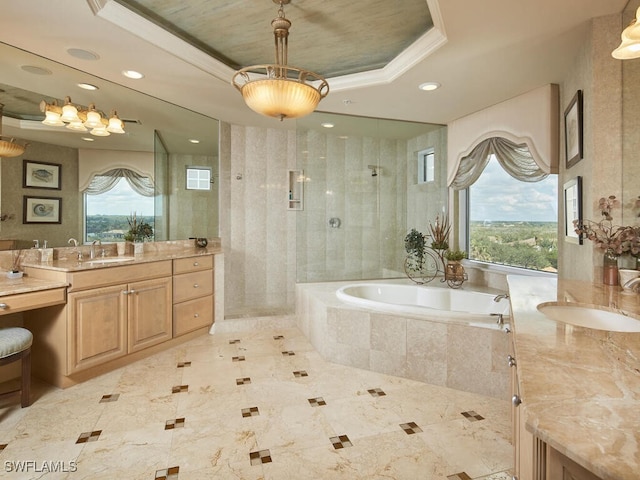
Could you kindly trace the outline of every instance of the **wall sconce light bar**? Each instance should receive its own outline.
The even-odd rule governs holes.
[[[87,109],[73,105],[69,96],[67,96],[62,107],[58,105],[57,100],[50,104],[43,100],[40,104],[40,110],[45,114],[45,118],[41,123],[51,126],[64,126],[72,130],[84,132],[89,131],[89,133],[95,136],[108,136],[112,133],[121,134],[125,133],[123,121],[118,117],[116,110],[112,110],[109,118],[105,118],[96,108],[94,104],[90,104]]]

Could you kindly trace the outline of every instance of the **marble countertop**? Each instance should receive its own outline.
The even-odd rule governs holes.
[[[621,288],[583,282],[515,275],[508,277],[512,314],[512,324],[520,394],[523,403],[519,407],[524,415],[527,429],[549,445],[605,480],[636,479],[640,470],[640,382],[640,333],[617,333],[578,327],[551,320],[536,309],[537,305],[544,302],[572,302],[616,311],[640,318],[640,294],[623,292]]]
[[[65,287],[69,285],[65,282],[60,282],[40,279],[25,275],[21,278],[17,279],[8,279],[3,274],[0,278],[0,297],[5,296],[51,289]]]
[[[47,262],[23,262],[21,267],[29,267],[32,269],[39,269],[72,272],[91,270],[103,268],[110,268],[129,265],[196,256],[200,256],[213,255],[222,253],[222,249],[219,247],[195,248],[172,250],[168,250],[146,251],[142,254],[136,255],[126,255],[122,256],[112,255],[91,259],[86,256],[80,261],[73,255],[64,258],[60,258]],[[113,261],[119,259],[124,261]],[[100,262],[107,259],[105,263]]]

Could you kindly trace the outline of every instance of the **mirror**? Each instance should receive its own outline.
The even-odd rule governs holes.
[[[623,101],[622,116],[622,194],[623,198],[621,202],[623,206],[621,224],[626,225],[640,225],[640,186],[637,179],[640,178],[640,161],[638,161],[638,153],[640,149],[640,117],[638,113],[640,106],[640,62],[636,60],[623,60],[622,65],[622,97]],[[623,20],[634,18],[639,2],[629,2],[623,13]]]
[[[69,238],[83,239],[85,205],[82,190],[94,174],[102,173],[111,168],[129,168],[153,178],[155,188],[154,207],[156,240],[177,240],[192,237],[218,237],[218,120],[211,118],[4,44],[0,44],[0,103],[4,104],[1,135],[18,138],[29,143],[23,157],[0,158],[0,211],[4,219],[0,224],[0,248],[30,248],[34,240],[47,241],[50,247],[65,247]],[[65,96],[70,96],[74,105],[85,107],[92,103],[108,117],[113,109],[124,122],[125,134],[112,134],[107,137],[96,137],[64,128],[43,125],[44,114],[40,109],[40,101],[63,103]],[[37,223],[24,216],[24,203],[38,201],[33,198],[54,202],[59,208],[59,222]],[[32,170],[34,165],[51,165],[59,174],[59,184],[50,189],[25,181],[25,159]],[[201,167],[211,171],[210,190],[186,189],[186,167]],[[79,82],[94,85],[99,90],[89,91],[78,88]],[[106,204],[103,215],[113,215],[114,204]],[[136,212],[136,205],[129,205],[129,211],[117,212],[126,215]]]

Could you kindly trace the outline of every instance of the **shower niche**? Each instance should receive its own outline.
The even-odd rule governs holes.
[[[288,170],[287,185],[288,183],[288,210],[304,210],[304,170]]]

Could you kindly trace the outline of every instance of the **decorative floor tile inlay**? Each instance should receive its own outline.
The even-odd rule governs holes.
[[[241,411],[243,419],[244,418],[253,416],[257,416],[259,415],[259,411],[258,407],[252,407],[248,408],[243,408]]]
[[[307,377],[308,375],[308,374],[305,370],[301,370],[299,371],[295,371],[294,370],[293,375],[298,378],[301,377]]]
[[[421,428],[414,422],[410,422],[408,423],[400,424],[400,427],[409,435],[417,433],[422,432]]]
[[[284,336],[282,335],[277,335],[272,338],[275,340],[280,340],[284,339]]]
[[[292,351],[283,351],[282,354],[284,356],[293,356],[296,354]]]
[[[387,394],[380,388],[375,388],[373,389],[369,389],[368,392],[370,394],[374,397],[379,397],[384,396]]]
[[[245,356],[234,356],[233,358],[232,356],[232,361],[235,362],[245,361]]]
[[[461,412],[461,413],[465,418],[471,422],[480,421],[480,420],[484,420],[484,417],[483,417],[474,411],[467,411],[465,412]]]
[[[250,452],[250,463],[254,466],[272,462],[270,451],[267,449],[263,450]]]
[[[6,448],[7,446],[7,444],[0,444],[0,452]]]
[[[336,449],[340,449],[353,446],[347,435],[341,435],[334,437],[330,437],[330,440],[335,450]]]
[[[166,469],[156,470],[154,480],[177,480],[179,472],[179,466],[173,466],[175,467],[170,467]]]
[[[447,476],[447,479],[450,480],[472,480],[470,476],[466,473],[464,472],[460,472],[462,473],[459,473]]]
[[[118,400],[119,398],[119,394],[106,394],[108,395],[103,395],[99,403],[103,403],[114,402]]]
[[[169,430],[184,427],[185,423],[185,418],[183,417],[181,418],[174,419],[170,420],[167,420],[165,424],[165,430]]]
[[[252,383],[250,377],[245,377],[243,378],[237,378],[236,381],[236,385],[244,385]]]
[[[180,385],[172,387],[172,393],[179,393],[188,392],[188,385]]]
[[[98,429],[98,431],[87,432],[81,433],[81,434],[77,440],[76,443],[77,444],[90,442],[97,441],[102,431]]]
[[[315,397],[317,398],[312,398],[308,399],[308,401],[312,407],[324,406],[327,404],[326,403],[322,397]]]
[[[179,362],[177,365],[177,368],[181,368],[190,367],[191,365],[191,361],[187,361],[183,362]]]
[[[237,344],[241,342],[241,340],[239,339],[232,339],[234,340],[229,340],[229,344]]]

